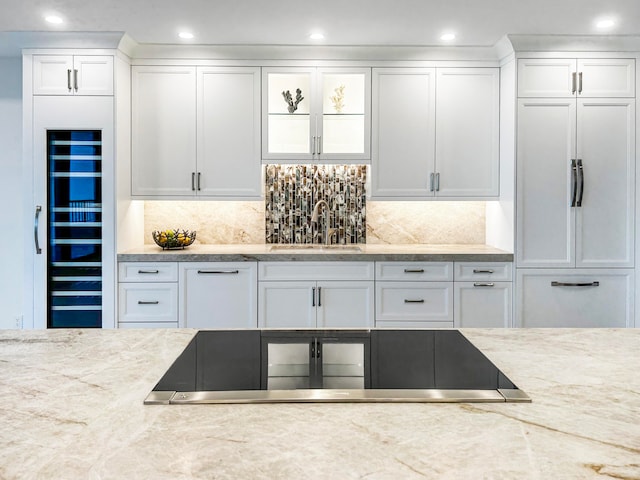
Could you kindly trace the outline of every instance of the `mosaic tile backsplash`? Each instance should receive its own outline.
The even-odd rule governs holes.
[[[366,165],[267,165],[265,173],[265,244],[295,244],[322,243],[343,244],[366,243]],[[325,204],[319,208],[317,221],[312,221],[314,207],[321,201],[328,203],[328,211]]]

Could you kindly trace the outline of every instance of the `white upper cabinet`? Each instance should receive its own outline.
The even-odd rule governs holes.
[[[499,190],[499,70],[495,68],[438,68],[437,73],[436,102],[436,153],[435,184],[434,189],[437,196],[450,197],[498,197]]]
[[[185,195],[191,196],[195,194],[196,172],[196,68],[188,66],[133,66],[132,71],[132,195],[167,197]]]
[[[495,68],[375,68],[373,72],[372,97],[372,198],[406,198],[425,199],[433,197],[454,198],[491,198],[499,196],[499,70]]]
[[[635,59],[540,59],[518,59],[518,97],[635,97]]]
[[[260,151],[260,68],[254,67],[137,66],[132,68],[132,195],[159,198],[167,197],[259,198],[261,194]]]
[[[433,195],[430,185],[435,163],[435,68],[409,68],[403,69],[381,68],[373,70],[372,101],[372,175],[371,179],[372,197],[429,197]]]
[[[95,95],[110,96],[114,95],[114,71],[113,56],[103,55],[76,56],[72,55],[33,55],[33,95]]]
[[[264,161],[293,162],[311,161],[334,162],[367,162],[370,157],[370,68],[317,68],[299,67],[293,68],[275,67],[263,69],[263,136],[262,157]]]

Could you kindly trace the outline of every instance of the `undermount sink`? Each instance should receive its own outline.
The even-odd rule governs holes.
[[[332,245],[310,244],[280,244],[278,245],[273,245],[268,249],[271,251],[329,251],[352,252],[362,252],[361,247],[354,245]]]

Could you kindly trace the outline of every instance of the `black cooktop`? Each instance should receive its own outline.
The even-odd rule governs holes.
[[[200,330],[146,398],[145,404],[230,403],[309,402],[530,402],[530,398],[503,374],[485,355],[457,330],[333,330],[319,329],[297,330]]]

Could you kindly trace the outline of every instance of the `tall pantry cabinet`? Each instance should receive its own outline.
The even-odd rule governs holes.
[[[634,325],[634,307],[635,123],[635,59],[595,59],[519,58],[518,63],[516,264],[516,325],[524,327],[621,327]]]

